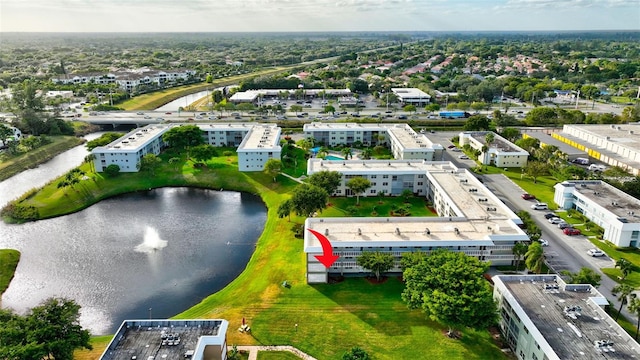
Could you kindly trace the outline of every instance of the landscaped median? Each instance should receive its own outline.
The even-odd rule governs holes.
[[[80,210],[104,198],[122,193],[164,186],[191,186],[207,188],[244,191],[259,194],[269,209],[264,231],[257,243],[254,254],[242,274],[222,290],[210,296],[197,305],[176,316],[178,318],[225,318],[231,323],[228,339],[228,345],[291,345],[319,359],[336,359],[354,346],[358,346],[379,359],[462,359],[496,359],[505,358],[488,332],[465,330],[461,340],[455,340],[443,335],[448,329],[427,319],[422,311],[408,309],[400,295],[405,286],[400,279],[392,277],[380,284],[373,284],[363,278],[349,278],[336,284],[307,285],[305,281],[305,257],[302,240],[294,237],[293,227],[302,225],[303,217],[278,218],[276,209],[297,184],[281,175],[274,184],[272,177],[263,173],[244,173],[237,171],[237,156],[221,156],[208,161],[207,167],[194,169],[193,164],[182,157],[181,166],[169,165],[167,159],[176,155],[162,154],[163,164],[152,177],[149,173],[123,173],[112,179],[91,172],[88,163],[82,166],[90,178],[71,188],[57,188],[57,181],[53,182],[22,203],[38,206],[41,216],[50,217]],[[108,344],[103,336],[94,341],[94,351],[78,351],[76,359],[96,359]],[[236,332],[244,317],[251,328],[251,333]],[[290,287],[281,286],[285,279]]]

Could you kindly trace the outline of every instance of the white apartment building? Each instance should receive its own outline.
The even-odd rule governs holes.
[[[640,201],[603,181],[595,180],[587,180],[583,181],[566,181],[555,185],[554,201],[561,209],[574,209],[583,214],[591,221],[604,229],[604,238],[619,247],[639,247],[640,233]]]
[[[519,147],[495,133],[487,131],[479,131],[477,132],[461,132],[459,135],[459,146],[461,147],[467,144],[472,148],[481,152],[478,160],[484,165],[491,165],[502,168],[507,167],[516,167],[521,168],[527,165],[529,153],[523,149]],[[489,133],[493,133],[494,139],[491,144],[487,144],[486,137]]]
[[[105,73],[94,73],[74,74],[66,75],[61,78],[55,78],[51,81],[57,84],[82,84],[86,83],[105,84],[109,84],[116,83],[123,90],[130,92],[138,86],[153,84],[160,85],[188,79],[196,74],[196,70],[185,69],[163,70],[157,70],[141,69],[134,71],[123,71],[104,74]]]
[[[305,124],[303,128],[305,137],[314,139],[316,143],[332,147],[341,145],[352,146],[355,142],[359,142],[366,146],[374,146],[388,143],[395,159],[410,160],[422,160],[433,161],[442,160],[444,155],[444,149],[442,145],[433,143],[426,135],[416,132],[407,124],[380,124],[358,123],[330,123],[314,122],[309,124]]]
[[[279,99],[283,93],[287,93],[289,98],[294,96],[297,90],[291,89],[260,89],[256,90],[249,90],[242,92],[236,92],[230,97],[229,101],[233,103],[253,103],[257,104],[259,101],[264,100]],[[304,98],[314,98],[322,96],[323,93],[328,97],[348,97],[352,95],[351,91],[348,89],[303,89]]]
[[[499,275],[492,278],[494,282],[494,298],[498,305],[500,316],[499,325],[503,336],[518,360],[617,359],[630,359],[640,357],[640,345],[605,312],[604,306],[608,305],[607,299],[589,284],[566,284],[558,275]]]
[[[312,229],[325,235],[331,242],[334,254],[339,255],[339,259],[328,269],[314,257],[323,253],[321,244],[315,236],[306,230],[304,236],[304,251],[307,257],[307,283],[326,283],[330,274],[364,274],[369,272],[356,264],[357,257],[364,251],[381,251],[393,254],[396,262],[393,272],[400,272],[399,262],[403,253],[415,251],[429,252],[439,248],[460,251],[496,265],[510,265],[515,260],[512,250],[514,243],[530,240],[518,225],[523,222],[471,173],[464,169],[459,169],[449,162],[408,161],[404,160],[378,161],[347,160],[343,161],[330,161],[318,159],[309,159],[308,175],[322,171],[337,171],[344,175],[336,195],[350,195],[345,183],[352,177],[359,176],[367,178],[374,184],[364,195],[371,196],[381,192],[397,196],[406,188],[423,197],[434,206],[438,216],[430,217],[323,218],[315,217],[305,220],[305,229]]]
[[[239,171],[260,171],[264,169],[264,164],[270,158],[280,159],[281,153],[281,148],[279,144],[280,128],[275,125],[267,124],[231,123],[227,124],[211,123],[209,124],[196,124],[203,132],[205,143],[215,146],[238,146]],[[182,125],[176,124],[169,125],[149,125],[145,127],[133,130],[124,136],[105,146],[93,149],[95,170],[100,173],[109,165],[114,164],[119,166],[121,172],[135,172],[139,171],[140,162],[143,156],[150,153],[157,156],[167,145],[162,139],[162,135],[173,127]]]
[[[415,88],[392,88],[391,90],[396,96],[401,103],[405,105],[414,105],[418,107],[422,107],[427,105],[430,101],[431,96],[419,89]]]
[[[640,123],[635,123],[631,124],[618,124],[602,125],[598,124],[586,125],[564,125],[561,133],[552,133],[553,137],[578,149],[586,152],[590,157],[613,166],[618,166],[623,168],[630,172],[635,176],[640,176]]]

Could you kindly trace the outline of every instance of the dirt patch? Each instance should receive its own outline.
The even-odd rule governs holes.
[[[440,332],[444,335],[443,336],[453,339],[458,340],[462,337],[462,333],[459,331],[455,330],[449,331],[448,329],[444,329]]]

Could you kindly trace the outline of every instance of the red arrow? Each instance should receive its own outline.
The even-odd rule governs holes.
[[[315,235],[320,242],[322,247],[323,253],[322,255],[316,255],[315,257],[328,268],[340,257],[333,254],[333,249],[331,244],[327,237],[318,232],[311,229],[308,229],[311,233]]]

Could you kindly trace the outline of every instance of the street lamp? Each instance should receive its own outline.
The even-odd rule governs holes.
[[[149,313],[149,318],[151,321],[152,317],[152,309],[151,307],[148,309]]]

